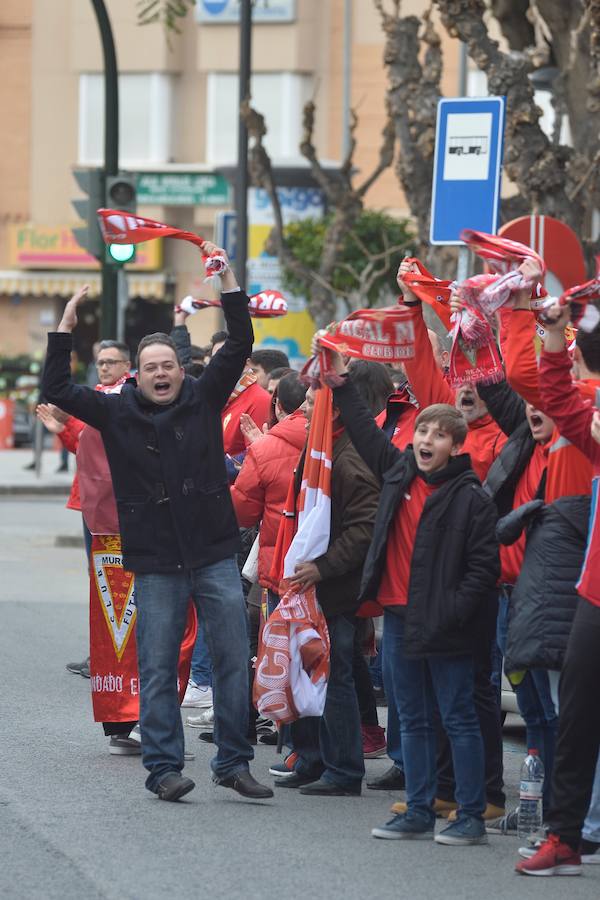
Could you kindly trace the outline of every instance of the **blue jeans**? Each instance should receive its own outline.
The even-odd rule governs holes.
[[[207,566],[175,574],[136,574],[137,627],[136,634],[141,695],[140,710],[143,762],[149,773],[145,786],[155,793],[158,782],[167,772],[180,771],[184,768],[184,741],[177,684],[177,669],[180,646],[185,628],[190,597],[205,621],[207,642],[213,666],[213,691],[215,715],[214,736],[217,752],[210,765],[217,778],[226,777],[247,769],[254,753],[246,737],[248,728],[248,669],[249,649],[247,616],[238,569],[234,557]]]
[[[294,750],[300,755],[295,767],[299,773],[318,777],[322,774],[323,780],[345,787],[360,784],[364,775],[363,751],[358,702],[353,680],[354,622],[341,614],[326,618],[331,642],[330,673],[323,716],[319,719],[311,716],[291,724],[291,740]]]
[[[395,687],[394,661],[398,654],[402,652],[402,638],[397,626],[399,615],[385,609],[384,616],[383,631],[380,652],[383,656],[382,666],[383,684],[388,703],[387,736],[387,754],[397,768],[404,770],[400,721],[400,710],[399,699]]]
[[[537,748],[545,770],[543,793],[543,811],[550,809],[552,773],[558,724],[558,716],[552,697],[548,671],[541,669],[528,670],[519,684],[514,688],[519,709],[526,725],[527,748]],[[508,628],[508,614],[510,602],[510,594],[504,589],[500,592],[498,623],[498,645],[503,655],[505,654]]]
[[[442,723],[450,742],[456,784],[455,795],[460,814],[481,819],[486,805],[484,752],[479,723],[474,703],[474,663],[472,657],[435,657],[424,659],[407,659],[403,651],[404,617],[392,614],[385,623],[388,633],[392,631],[396,640],[387,642],[384,653],[384,666],[390,663],[394,678],[393,687],[399,708],[408,811],[432,817],[437,784],[436,758],[435,705],[437,701]],[[390,659],[389,645],[393,647],[394,658]]]
[[[203,616],[199,614],[198,623],[198,632],[196,641],[193,652],[191,664],[191,678],[194,683],[199,686],[212,686],[212,665],[206,637],[206,628]]]

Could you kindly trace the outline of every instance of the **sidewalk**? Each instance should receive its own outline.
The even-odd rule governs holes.
[[[55,473],[61,461],[59,452],[53,449],[45,449],[42,455],[40,477],[33,471],[24,469],[33,461],[33,449],[18,449],[0,450],[0,495],[54,495],[67,497],[70,491],[75,469],[73,457],[69,460],[70,471],[66,473]]]

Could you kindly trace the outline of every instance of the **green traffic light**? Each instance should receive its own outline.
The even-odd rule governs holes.
[[[125,263],[133,259],[135,255],[135,244],[108,244],[107,249],[109,254],[116,262]]]

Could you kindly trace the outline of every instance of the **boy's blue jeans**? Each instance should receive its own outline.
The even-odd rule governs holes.
[[[408,810],[420,815],[431,816],[436,793],[436,738],[434,722],[434,708],[437,701],[443,725],[450,741],[456,784],[455,795],[460,814],[481,819],[485,808],[485,774],[483,744],[473,698],[474,666],[472,657],[435,657],[424,659],[407,659],[403,650],[404,616],[386,612],[385,626],[391,639],[385,642],[384,663],[393,674],[394,690],[399,708],[403,758]],[[394,654],[394,659],[389,659],[388,652]]]
[[[136,574],[137,627],[136,634],[141,695],[140,722],[142,738],[143,764],[150,773],[145,785],[152,792],[166,772],[181,771],[184,766],[184,741],[177,684],[177,668],[181,641],[184,633],[190,596],[204,620],[208,647],[213,665],[213,692],[215,716],[214,737],[217,753],[211,762],[212,771],[219,777],[226,777],[247,769],[254,752],[246,737],[248,728],[248,671],[249,647],[247,615],[238,569],[234,557],[204,567],[172,574]]]
[[[212,685],[212,665],[207,643],[203,616],[199,614],[198,621],[198,630],[197,637],[193,652],[191,664],[191,678],[195,685],[204,687]]]

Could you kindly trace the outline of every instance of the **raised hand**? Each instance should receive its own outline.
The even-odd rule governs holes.
[[[414,293],[405,285],[403,279],[406,274],[413,272],[418,272],[418,268],[415,263],[408,262],[409,257],[405,257],[402,261],[399,267],[396,280],[399,288],[405,300],[414,301],[416,302],[418,299]]]
[[[77,308],[80,303],[86,299],[89,289],[89,285],[84,285],[73,295],[66,305],[63,314],[62,318],[57,329],[58,332],[71,333],[78,323],[77,312]]]
[[[54,410],[58,409],[51,404],[40,404],[36,407],[35,412],[37,417],[43,423],[47,430],[54,434],[59,434],[63,431],[65,427],[64,423],[60,421],[55,417]],[[58,412],[62,414],[62,410]]]
[[[246,413],[242,413],[240,417],[240,429],[248,445],[249,445],[262,438],[264,434],[256,424],[250,415]]]

